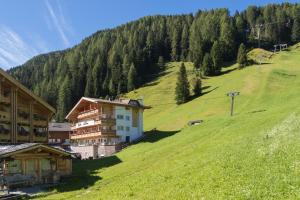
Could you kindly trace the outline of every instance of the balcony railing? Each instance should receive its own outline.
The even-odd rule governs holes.
[[[95,110],[91,110],[80,112],[77,117],[79,119],[81,119],[89,116],[98,114],[98,110],[96,108]]]
[[[121,141],[122,143],[121,138],[113,138],[113,141],[99,142],[96,141],[92,142],[77,143],[75,142],[71,143],[71,146],[84,146],[99,145],[117,145],[121,143]]]
[[[94,128],[96,129],[87,129],[79,131],[73,132],[71,135],[71,139],[75,139],[86,138],[96,137],[105,135],[114,136],[116,135],[116,130],[106,129],[100,129]]]
[[[74,133],[71,134],[74,135],[81,135],[93,133],[100,133],[101,135],[106,134],[115,134],[116,132],[116,130],[108,129],[101,129],[96,128],[92,129],[86,129],[74,132]]]
[[[37,120],[39,121],[34,120],[36,121],[33,121],[33,125],[38,126],[43,126],[41,127],[47,126],[47,121]]]
[[[10,121],[11,116],[10,112],[2,111],[0,111],[0,121]]]
[[[3,103],[9,104],[11,101],[10,97],[9,96],[5,96],[1,95],[0,98],[0,102]]]
[[[113,115],[109,114],[103,114],[98,116],[97,115],[96,119],[93,120],[81,121],[72,124],[71,127],[72,130],[77,130],[75,129],[81,128],[93,126],[102,124],[107,123],[115,123],[116,121],[116,120]]]

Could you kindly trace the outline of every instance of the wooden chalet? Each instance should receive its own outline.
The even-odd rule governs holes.
[[[23,143],[25,144],[9,145],[4,145],[0,146],[0,185],[2,188],[7,187],[22,186],[27,185],[31,185],[39,183],[52,183],[57,181],[63,176],[69,176],[72,172],[72,161],[69,153],[61,149],[50,147],[46,145],[35,143]]]
[[[30,185],[38,183],[47,183],[59,180],[60,177],[69,175],[72,171],[72,161],[69,153],[61,149],[48,146],[48,126],[49,122],[56,110],[41,99],[1,69],[0,70],[0,188],[19,185]]]
[[[48,143],[48,123],[51,118],[55,112],[55,109],[41,99],[1,69],[0,70],[0,144],[13,144],[30,142],[43,143]]]

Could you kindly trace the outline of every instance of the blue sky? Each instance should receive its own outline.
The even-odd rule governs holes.
[[[249,0],[150,0],[25,0],[1,0],[0,7],[0,67],[6,69],[23,63],[32,57],[39,54],[51,51],[64,49],[73,46],[86,37],[100,29],[111,28],[147,15],[164,14],[171,14],[194,13],[199,9],[209,9],[223,7],[229,8],[231,12],[244,9],[249,5],[264,5],[268,3],[280,3],[284,1],[276,0],[263,0],[259,1]],[[290,2],[296,2],[298,1],[292,0]]]

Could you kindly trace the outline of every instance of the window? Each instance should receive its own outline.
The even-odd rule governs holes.
[[[130,116],[126,116],[126,120],[129,121],[130,121]]]
[[[106,143],[107,141],[107,139],[105,138],[101,138],[101,143]]]
[[[117,119],[124,119],[124,116],[122,115],[117,115]]]
[[[10,174],[22,173],[20,172],[22,171],[21,168],[22,170],[21,162],[20,160],[12,160],[14,161],[9,161],[8,164],[8,169]]]
[[[124,127],[123,126],[119,126],[118,125],[117,130],[124,130]]]
[[[130,131],[130,127],[126,127],[126,131],[129,132]]]

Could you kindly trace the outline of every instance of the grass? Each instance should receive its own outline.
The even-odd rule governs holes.
[[[166,73],[149,84],[126,95],[130,97],[143,97],[146,104],[154,107],[144,112],[145,130],[157,129],[156,133],[150,133],[145,140],[128,148],[112,157],[101,160],[74,162],[74,173],[78,177],[73,177],[64,184],[39,197],[44,199],[166,199],[300,199],[300,110],[299,106],[300,98],[300,68],[299,64],[300,56],[300,48],[292,47],[290,51],[282,52],[271,57],[269,64],[251,66],[241,70],[235,70],[236,65],[224,68],[223,75],[214,77],[209,77],[203,80],[204,94],[183,105],[177,106],[174,100],[174,92],[176,80],[176,73],[179,68],[180,63],[167,63]],[[229,117],[230,99],[225,94],[230,91],[241,91],[235,102],[235,113],[234,117]],[[204,119],[204,124],[191,127],[186,126],[188,120]],[[188,70],[192,72],[192,63],[186,63]]]

